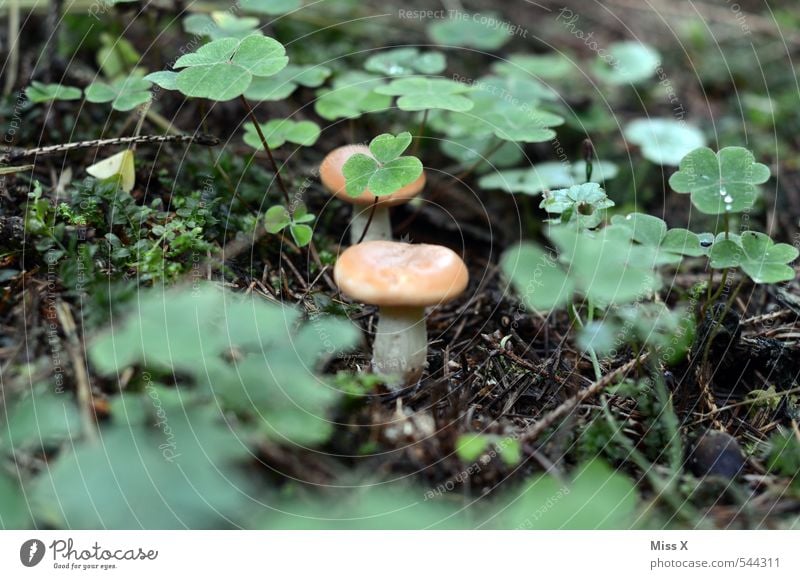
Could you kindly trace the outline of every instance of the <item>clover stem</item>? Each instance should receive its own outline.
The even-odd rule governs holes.
[[[260,140],[268,156],[277,180],[279,186],[283,194],[287,207],[292,206],[290,195],[283,181],[277,164],[271,150],[263,133],[260,125],[252,109],[244,96],[240,94],[240,100],[244,107],[251,121],[254,125]]]
[[[427,334],[424,307],[397,307],[385,306],[380,308],[379,319],[373,344],[373,353],[372,364],[374,372],[384,378],[388,387],[395,389],[414,383],[422,376],[427,356]]]
[[[592,365],[596,380],[602,380],[602,372],[596,352],[592,346],[588,346],[587,349]],[[585,327],[574,303],[572,303],[569,311],[570,317],[573,321],[581,330]],[[593,311],[593,305],[590,299],[588,299],[588,314],[587,318],[589,322],[593,321],[594,314]]]
[[[377,203],[377,196],[372,204],[367,208],[362,208],[358,206],[354,206],[350,227],[350,237],[352,246],[366,241],[383,240],[392,240],[392,230],[388,207]]]

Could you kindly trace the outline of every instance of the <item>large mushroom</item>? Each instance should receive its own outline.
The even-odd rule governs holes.
[[[342,168],[347,160],[356,153],[373,156],[366,145],[346,145],[333,150],[325,157],[320,167],[320,179],[328,191],[335,196],[353,205],[353,214],[350,226],[351,243],[358,243],[369,220],[373,202],[377,203],[371,223],[363,241],[382,240],[392,240],[392,232],[389,214],[389,207],[406,203],[418,195],[424,187],[426,180],[424,171],[416,180],[389,195],[377,197],[367,188],[358,197],[348,195],[345,187],[346,183]]]
[[[468,282],[468,271],[462,259],[450,249],[438,245],[416,244],[377,240],[351,246],[340,255],[334,270],[334,277],[342,293],[357,301],[379,306],[379,319],[373,346],[372,370],[385,379],[388,386],[395,388],[413,384],[421,377],[426,362],[427,352],[426,307],[447,302],[463,292]]]

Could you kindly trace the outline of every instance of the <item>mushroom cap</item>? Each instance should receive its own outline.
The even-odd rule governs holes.
[[[320,178],[327,190],[337,197],[352,204],[359,205],[371,205],[376,197],[368,188],[355,198],[347,194],[345,184],[345,178],[341,168],[352,155],[359,153],[372,157],[368,147],[364,145],[346,145],[333,150],[323,160],[320,167]],[[392,206],[405,203],[417,196],[423,190],[426,180],[424,170],[418,179],[389,195],[379,197],[378,205]]]
[[[334,270],[334,278],[341,291],[354,300],[378,306],[423,307],[449,301],[464,291],[468,283],[469,275],[463,260],[453,251],[443,246],[423,244],[412,244],[390,241],[370,241],[349,247],[339,257]]]

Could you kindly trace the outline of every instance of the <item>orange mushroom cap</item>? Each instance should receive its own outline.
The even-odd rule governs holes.
[[[346,194],[345,179],[341,168],[352,155],[359,153],[372,157],[368,147],[364,145],[346,145],[333,150],[325,157],[320,167],[320,177],[323,184],[333,195],[352,204],[361,205],[371,205],[376,196],[368,189],[364,190],[359,196],[355,197]],[[424,170],[419,178],[390,195],[380,196],[377,204],[391,206],[405,203],[417,196],[423,190],[426,180]]]
[[[349,247],[339,257],[334,270],[334,278],[341,291],[354,300],[378,306],[422,307],[450,301],[464,291],[468,283],[469,275],[463,260],[453,251],[443,246],[423,244],[411,244],[389,241],[370,241]]]

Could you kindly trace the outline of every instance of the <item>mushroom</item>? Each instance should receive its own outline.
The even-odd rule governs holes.
[[[357,301],[379,306],[379,318],[373,348],[372,366],[375,373],[383,377],[390,388],[397,388],[414,383],[421,377],[427,358],[427,334],[425,320],[425,307],[450,301],[464,291],[468,282],[468,271],[462,259],[454,251],[442,246],[377,240],[351,246],[340,255],[334,270],[334,278],[342,293]]]
[[[359,153],[372,156],[368,147],[364,145],[346,145],[333,150],[325,158],[320,167],[320,177],[323,184],[330,193],[354,206],[350,227],[351,243],[358,243],[369,220],[373,202],[377,203],[370,227],[363,241],[382,240],[392,240],[391,224],[389,216],[389,207],[405,203],[417,196],[424,187],[426,180],[424,171],[415,181],[386,196],[376,197],[368,188],[355,198],[347,194],[342,167],[352,155]]]

